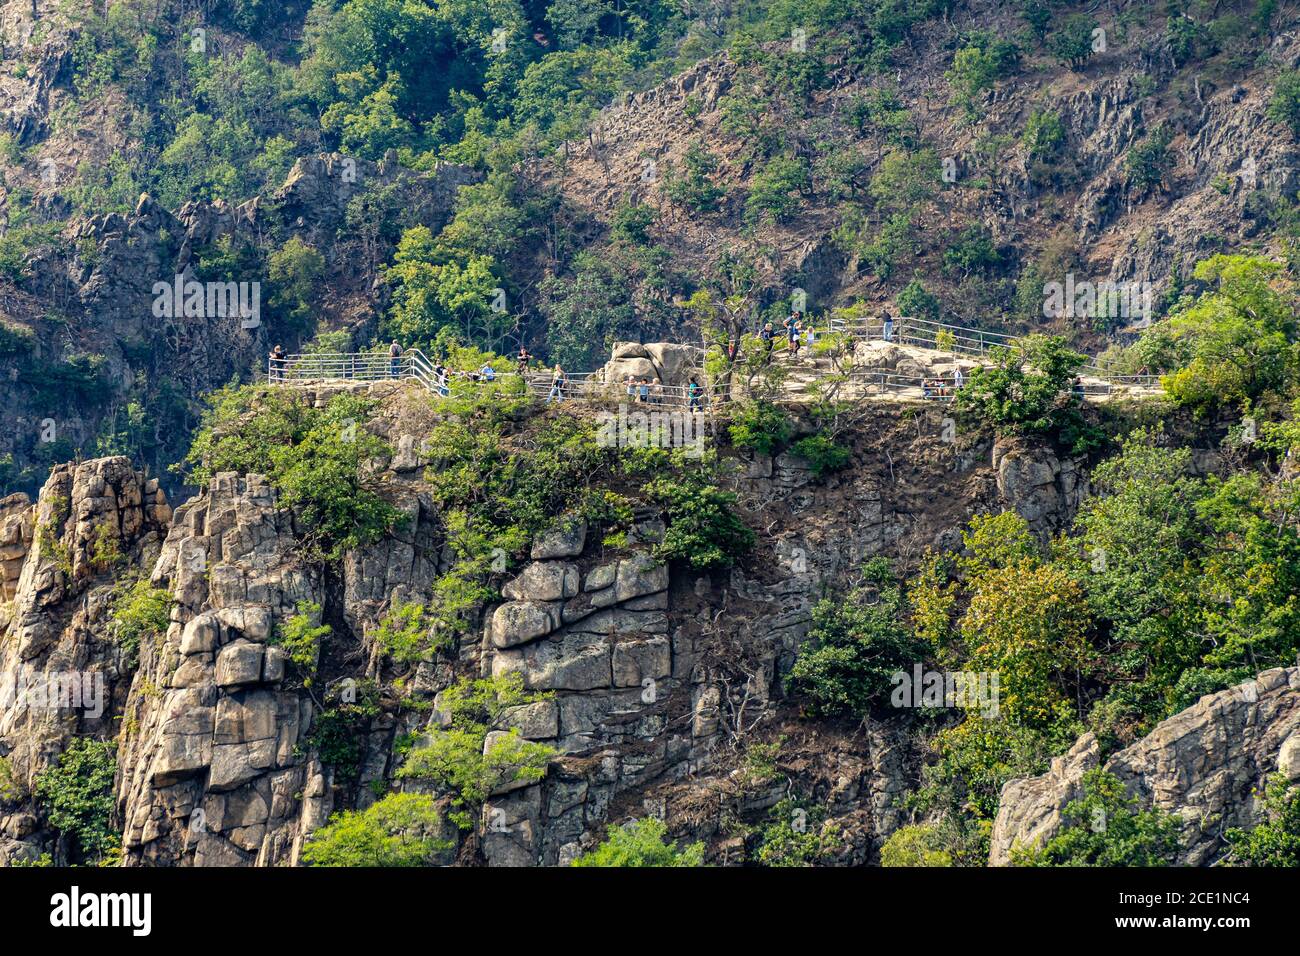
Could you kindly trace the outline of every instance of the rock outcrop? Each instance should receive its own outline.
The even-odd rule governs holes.
[[[1004,786],[991,840],[990,865],[1008,865],[1012,848],[1040,845],[1062,829],[1065,805],[1080,795],[1083,774],[1099,765],[1117,776],[1143,803],[1178,815],[1182,821],[1177,865],[1210,865],[1224,853],[1223,832],[1232,827],[1250,828],[1260,822],[1257,796],[1270,774],[1281,771],[1292,781],[1300,780],[1300,667],[1262,672],[1254,681],[1205,697],[1191,707],[1157,725],[1149,735],[1101,762],[1099,741],[1088,733],[1067,753],[1053,760],[1049,772],[1039,777],[1011,780]]]
[[[112,736],[127,695],[131,664],[127,651],[116,644],[108,626],[114,574],[127,567],[153,561],[172,514],[157,482],[133,470],[129,459],[117,457],[55,467],[35,504],[24,506],[20,499],[7,499],[7,514],[0,523],[6,546],[5,576],[7,597],[13,562],[22,563],[5,615],[5,630],[0,646],[0,749],[18,793],[0,808],[0,864],[16,858],[34,859],[49,845],[50,836],[43,831],[30,796],[36,776],[53,761],[73,735]]]

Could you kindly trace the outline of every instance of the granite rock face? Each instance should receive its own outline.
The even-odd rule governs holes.
[[[1157,725],[1150,734],[1101,763],[1097,739],[1087,733],[1042,776],[1010,780],[1004,787],[992,834],[990,865],[1008,865],[1013,847],[1039,845],[1061,830],[1064,806],[1081,794],[1082,775],[1099,765],[1116,776],[1144,803],[1176,814],[1183,819],[1177,865],[1210,865],[1224,853],[1223,831],[1233,827],[1249,828],[1261,822],[1256,792],[1262,790],[1267,776],[1280,770],[1293,781],[1300,780],[1300,667],[1262,672],[1254,681],[1205,697],[1192,706]]]
[[[14,859],[35,859],[50,842],[30,797],[36,776],[53,762],[74,735],[112,737],[130,684],[130,656],[112,640],[109,623],[112,575],[122,567],[153,560],[170,521],[172,512],[156,481],[134,470],[126,457],[114,457],[56,466],[34,504],[14,495],[0,503],[0,535],[5,598],[0,660],[0,754],[5,758],[16,789],[0,807],[0,865]]]

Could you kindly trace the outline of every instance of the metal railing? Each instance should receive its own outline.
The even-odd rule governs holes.
[[[274,384],[320,381],[416,381],[433,395],[448,396],[453,380],[481,381],[477,372],[450,371],[432,362],[418,349],[408,349],[396,358],[384,352],[332,353],[298,353],[268,358],[268,381]],[[692,393],[690,386],[639,382],[606,382],[601,372],[564,373],[562,381],[556,384],[553,371],[542,368],[522,370],[525,390],[549,403],[573,401],[709,412],[728,401],[728,388],[722,383],[702,384]],[[951,352],[983,355],[994,345],[1010,345],[1016,339],[1003,333],[983,332],[910,317],[895,319],[887,332],[881,318],[867,318],[848,323],[833,318],[829,327],[817,333],[888,341]],[[948,402],[966,381],[947,377],[912,375],[854,367],[847,371],[844,381],[864,394],[888,394]],[[1158,376],[1108,376],[1099,381],[1079,382],[1073,389],[1079,396],[1108,396],[1125,387],[1140,387],[1158,382]],[[493,374],[494,381],[522,372]]]
[[[908,316],[893,319],[887,331],[882,317],[868,317],[848,322],[832,317],[827,330],[833,334],[846,334],[865,341],[878,340],[947,352],[956,355],[986,355],[994,347],[1011,347],[1020,337],[1008,334],[957,326],[926,319]],[[1105,379],[1110,382],[1141,387],[1158,385],[1160,376],[1156,375],[1121,375],[1110,373],[1092,361],[1083,365],[1081,370],[1092,377]]]

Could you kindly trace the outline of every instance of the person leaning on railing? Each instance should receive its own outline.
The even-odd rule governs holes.
[[[270,381],[280,381],[283,377],[284,365],[286,357],[282,345],[276,344],[269,355],[269,372],[268,377]]]

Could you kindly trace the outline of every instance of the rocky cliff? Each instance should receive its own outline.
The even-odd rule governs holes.
[[[118,741],[116,796],[127,864],[280,865],[297,863],[304,838],[341,807],[364,807],[395,780],[398,742],[441,720],[437,694],[457,675],[520,673],[527,687],[554,696],[503,716],[502,724],[558,750],[543,782],[491,795],[477,831],[461,839],[460,859],[497,865],[557,864],[594,845],[608,823],[653,812],[679,831],[708,839],[721,861],[738,848],[733,820],[765,811],[787,795],[788,783],[747,781],[743,754],[752,741],[784,738],[782,766],[846,831],[841,862],[870,862],[884,836],[906,819],[898,798],[913,787],[921,758],[901,727],[871,719],[855,730],[807,725],[787,698],[783,684],[816,600],[872,555],[910,555],[926,545],[952,543],[970,513],[1006,506],[1025,508],[1044,533],[1067,519],[1079,479],[1048,451],[999,445],[975,436],[945,444],[940,422],[885,402],[869,410],[852,433],[861,468],[818,482],[795,455],[737,458],[732,480],[749,521],[764,532],[757,560],[729,571],[703,575],[653,561],[649,551],[665,530],[661,514],[641,512],[627,541],[610,545],[577,523],[538,537],[520,568],[496,580],[502,599],[481,607],[480,625],[449,657],[420,664],[400,691],[386,680],[373,635],[383,612],[427,590],[450,565],[441,522],[424,485],[420,438],[429,407],[403,385],[370,386],[384,409],[369,425],[395,449],[380,471],[385,496],[407,514],[405,529],[326,568],[302,560],[294,513],[281,507],[264,478],[223,474],[172,514],[160,490],[118,457],[58,468],[35,503],[7,501],[5,582],[20,564],[7,614],[4,668],[102,675],[107,694],[101,715],[5,701],[0,743],[26,793],[72,735],[92,733]],[[113,589],[133,568],[171,597],[170,624],[130,660],[106,628]],[[345,776],[322,759],[318,722],[325,702],[374,689],[376,706],[355,729],[356,768]],[[316,682],[296,680],[275,634],[288,617],[310,604],[332,628]],[[28,794],[4,809],[2,851],[9,860],[51,850],[48,834]],[[307,397],[318,404],[335,390],[319,389]],[[121,556],[98,566],[95,554]]]
[[[1091,733],[1083,736],[1067,753],[1054,759],[1049,772],[1039,777],[1009,781],[1004,787],[992,837],[990,865],[1008,865],[1013,848],[1034,846],[1052,838],[1063,827],[1062,810],[1081,794],[1083,774],[1099,766],[1116,775],[1143,804],[1171,812],[1181,819],[1177,865],[1202,866],[1214,863],[1225,853],[1224,832],[1230,828],[1250,828],[1260,821],[1259,799],[1267,777],[1280,771],[1291,783],[1300,779],[1300,668],[1268,670],[1246,684],[1202,698],[1197,704],[1159,724],[1148,736],[1103,760],[1099,743]]]

